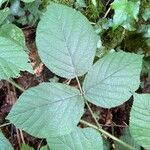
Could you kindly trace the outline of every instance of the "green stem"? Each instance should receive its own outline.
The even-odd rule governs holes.
[[[99,128],[103,128],[101,126],[97,120],[93,112],[86,99],[85,98],[85,102],[94,120],[96,124]]]
[[[111,7],[109,7],[105,14],[103,18],[106,18],[109,13],[111,9]]]
[[[12,79],[8,79],[10,80],[6,80],[21,91],[24,92],[26,90],[23,88],[14,81]]]
[[[81,94],[83,95],[83,91],[78,77],[77,75],[76,78],[79,88]]]
[[[101,126],[98,122],[94,114],[87,101],[84,97],[83,93],[84,93],[82,88],[78,77],[76,75],[76,78],[79,88],[80,91],[83,96],[85,103],[87,106],[96,124],[100,129],[101,127]]]
[[[130,145],[126,143],[114,136],[109,133],[101,128],[99,128],[96,126],[90,123],[83,120],[80,120],[80,123],[84,124],[95,129],[99,131],[103,134],[117,142],[128,148],[130,150],[137,150],[131,146]]]
[[[122,141],[116,137],[112,135],[106,131],[102,129],[95,116],[86,99],[85,102],[91,114],[97,125],[96,127],[95,125],[88,123],[90,122],[83,121],[85,120],[80,120],[80,123],[84,124],[95,129],[99,131],[103,134],[114,140],[119,143],[128,148],[131,150],[136,150],[136,149],[126,143]],[[17,88],[23,92],[24,90],[25,92],[25,90],[11,79],[10,80],[6,80],[9,82]],[[83,91],[80,83],[78,77],[76,77],[76,79],[78,83],[78,84],[81,94],[83,94]],[[5,124],[4,124],[0,126],[1,127],[11,124],[9,123]]]
[[[6,8],[8,6],[9,2],[9,0],[7,0],[7,1],[4,8]]]

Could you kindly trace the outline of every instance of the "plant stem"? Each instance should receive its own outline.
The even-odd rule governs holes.
[[[9,0],[7,0],[7,1],[4,8],[6,8],[8,6],[9,2]]]
[[[20,136],[23,144],[25,144],[25,142],[22,130],[19,129],[20,133]]]
[[[87,101],[86,99],[85,102],[93,118],[96,124],[99,128],[102,128],[100,124],[98,122],[94,114]]]
[[[107,132],[108,131],[103,130],[101,126],[98,122],[94,114],[87,101],[84,97],[83,93],[85,93],[83,91],[78,77],[76,75],[76,78],[80,91],[82,94],[86,104],[95,122],[97,126],[94,125],[89,123],[90,122],[83,121],[85,120],[80,120],[80,122],[95,129],[99,131],[103,134],[119,143],[128,148],[130,149],[128,150],[137,150],[128,144],[122,141],[116,137]]]
[[[111,9],[111,7],[109,7],[105,14],[103,18],[106,18],[109,13]]]
[[[12,123],[6,123],[1,125],[0,124],[0,128],[10,125]]]
[[[24,92],[26,90],[20,86],[14,81],[12,79],[8,79],[10,80],[6,80],[21,91]]]
[[[20,150],[21,148],[21,141],[19,131],[20,130],[16,128],[17,139]]]
[[[96,124],[100,129],[101,127],[96,118],[94,114],[87,101],[84,97],[83,95],[83,97],[88,108]],[[83,94],[83,91],[78,77],[76,75],[76,79],[81,93]]]
[[[8,79],[10,80],[6,80],[13,85],[13,86],[17,88],[21,91],[24,92],[26,90],[23,88],[14,81],[12,79]],[[19,134],[20,131],[20,136],[23,144],[25,144],[25,142],[22,130],[18,129],[15,130],[18,132],[18,141],[20,141]],[[10,123],[9,122],[9,124],[10,124]]]
[[[77,84],[78,82],[79,89],[82,95],[83,95],[83,91],[79,80],[78,76],[76,76]]]
[[[128,150],[137,150],[128,144],[117,138],[106,131],[101,128],[99,128],[96,126],[90,123],[83,120],[80,120],[80,123],[84,124],[95,129],[99,131],[103,134],[117,142],[128,148],[130,149]]]

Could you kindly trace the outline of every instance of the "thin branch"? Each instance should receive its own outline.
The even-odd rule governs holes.
[[[100,129],[101,127],[96,118],[94,114],[87,101],[87,100],[83,97],[88,108],[96,124]],[[76,79],[78,83],[78,84],[81,94],[83,94],[83,91],[78,77],[76,75]]]
[[[78,77],[77,75],[76,78],[79,88],[81,94],[83,95],[83,91]]]
[[[5,9],[8,5],[10,0],[7,0],[7,1],[4,7]]]
[[[85,102],[93,118],[96,124],[100,129],[101,127],[101,126],[96,118],[94,114],[87,101],[86,99]]]
[[[21,138],[23,144],[25,144],[25,142],[22,130],[19,129]]]
[[[0,124],[0,128],[10,125],[12,123],[6,123],[1,125]]]
[[[21,136],[22,143],[25,144],[25,142],[22,130],[18,129],[16,129],[18,135],[17,139],[18,137],[18,142],[20,142],[20,138]],[[10,80],[6,80],[14,86],[12,87],[15,87],[22,91],[22,92],[25,91],[24,89],[11,79],[8,79]],[[16,96],[15,99],[17,98]],[[14,90],[15,90],[15,89],[14,88]],[[19,137],[19,135],[20,135],[20,136]]]
[[[69,85],[71,81],[71,79],[70,79],[65,83]]]
[[[111,7],[109,7],[105,14],[103,18],[106,18],[109,13],[111,9]]]
[[[18,89],[23,92],[26,90],[23,88],[14,81],[12,79],[8,79],[10,80],[6,80]]]

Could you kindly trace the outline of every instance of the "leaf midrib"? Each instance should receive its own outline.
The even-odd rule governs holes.
[[[131,61],[130,63],[129,63],[122,67],[124,67],[123,69],[121,66],[121,68],[109,75],[95,84],[96,85],[92,85],[92,86],[88,88],[89,89],[83,92],[86,93],[93,88],[97,86],[103,82],[110,77],[114,75],[118,72],[121,71],[126,67],[130,65],[132,65]]]
[[[18,113],[17,111],[17,114],[13,114],[13,116],[17,116],[17,115],[22,114],[27,112],[31,110],[33,110],[39,108],[45,107],[49,107],[49,105],[63,101],[61,100],[63,99],[60,99],[54,102],[49,103],[45,103],[42,105],[37,106],[39,107],[32,107],[32,109],[30,108],[24,111],[21,110],[21,112],[19,112],[19,114]],[[80,96],[80,94],[76,94],[76,95],[71,96],[64,99],[63,100],[64,101],[70,100],[69,99],[73,100],[75,99],[71,99],[77,96]],[[44,99],[43,97],[42,99]],[[32,95],[31,94],[31,96],[32,96]],[[47,99],[46,98],[46,100],[47,100]],[[24,100],[24,102],[25,102],[25,101]],[[28,104],[29,104],[29,103],[28,102]]]

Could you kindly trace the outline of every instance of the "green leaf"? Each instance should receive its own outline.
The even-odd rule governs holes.
[[[141,150],[141,147],[138,145],[137,144],[133,138],[132,138],[130,133],[129,128],[125,128],[123,132],[123,134],[120,138],[120,140],[121,140],[126,143],[130,145],[137,150]],[[121,144],[117,142],[115,142],[116,146],[115,145],[115,150],[127,150],[127,148]]]
[[[76,128],[73,132],[67,135],[61,137],[53,138],[48,138],[47,140],[49,147],[53,150],[103,150],[103,143],[102,138],[99,132],[94,129],[90,128],[83,128],[85,129]]]
[[[4,8],[6,9],[0,10],[0,25],[3,23],[10,13],[9,8]]]
[[[13,41],[24,48],[25,51],[27,49],[25,45],[25,40],[24,35],[21,29],[16,26],[17,25],[11,24],[5,24],[7,25],[3,25],[1,28],[0,32],[0,36],[3,37],[10,39],[12,41]]]
[[[40,85],[32,88],[31,88],[23,93],[12,109],[7,118],[12,123],[17,127],[25,131],[34,136],[42,138],[49,137],[54,137],[59,136],[70,133],[76,126],[84,112],[84,101],[78,90],[70,86],[58,83],[44,83]]]
[[[3,150],[13,150],[13,148],[9,141],[7,140],[1,131],[0,129],[0,149]]]
[[[57,4],[51,4],[48,8],[46,13],[43,16],[38,26],[37,31],[36,42],[39,54],[42,60],[49,69],[56,74],[62,77],[68,78],[70,79],[75,77],[76,76],[81,76],[85,74],[89,69],[92,65],[94,57],[96,52],[96,48],[98,39],[97,36],[89,22],[81,13],[66,6],[61,5]]]
[[[110,53],[95,63],[94,65],[88,73],[85,79],[83,84],[83,88],[85,93],[85,98],[91,102],[92,103],[99,106],[107,108],[111,108],[122,104],[129,99],[134,91],[139,87],[140,81],[140,75],[142,63],[142,57],[144,56],[129,53],[121,52],[112,52],[114,53]]]
[[[22,144],[21,149],[22,150],[34,150],[34,148],[32,148],[25,144]]]
[[[146,149],[150,149],[150,94],[135,94],[134,96],[134,100],[130,115],[130,132],[132,136],[138,144],[142,146]]]
[[[11,24],[7,24],[7,25],[2,26],[0,30],[0,48],[1,46],[0,53],[0,79],[8,79],[11,77],[18,77],[21,70],[22,71],[28,71],[32,73],[33,73],[33,70],[30,63],[27,55],[25,51],[26,50],[24,36],[22,30],[17,27],[16,26]]]
[[[115,30],[119,25],[124,25],[126,28],[127,29],[131,30],[130,29],[131,27],[129,25],[130,22],[135,19],[137,22],[138,18],[138,15],[139,11],[140,1],[138,0],[134,1],[122,0],[116,0],[111,4],[112,8],[113,10],[114,8],[115,13],[113,17],[113,21],[114,25],[113,26]]]

